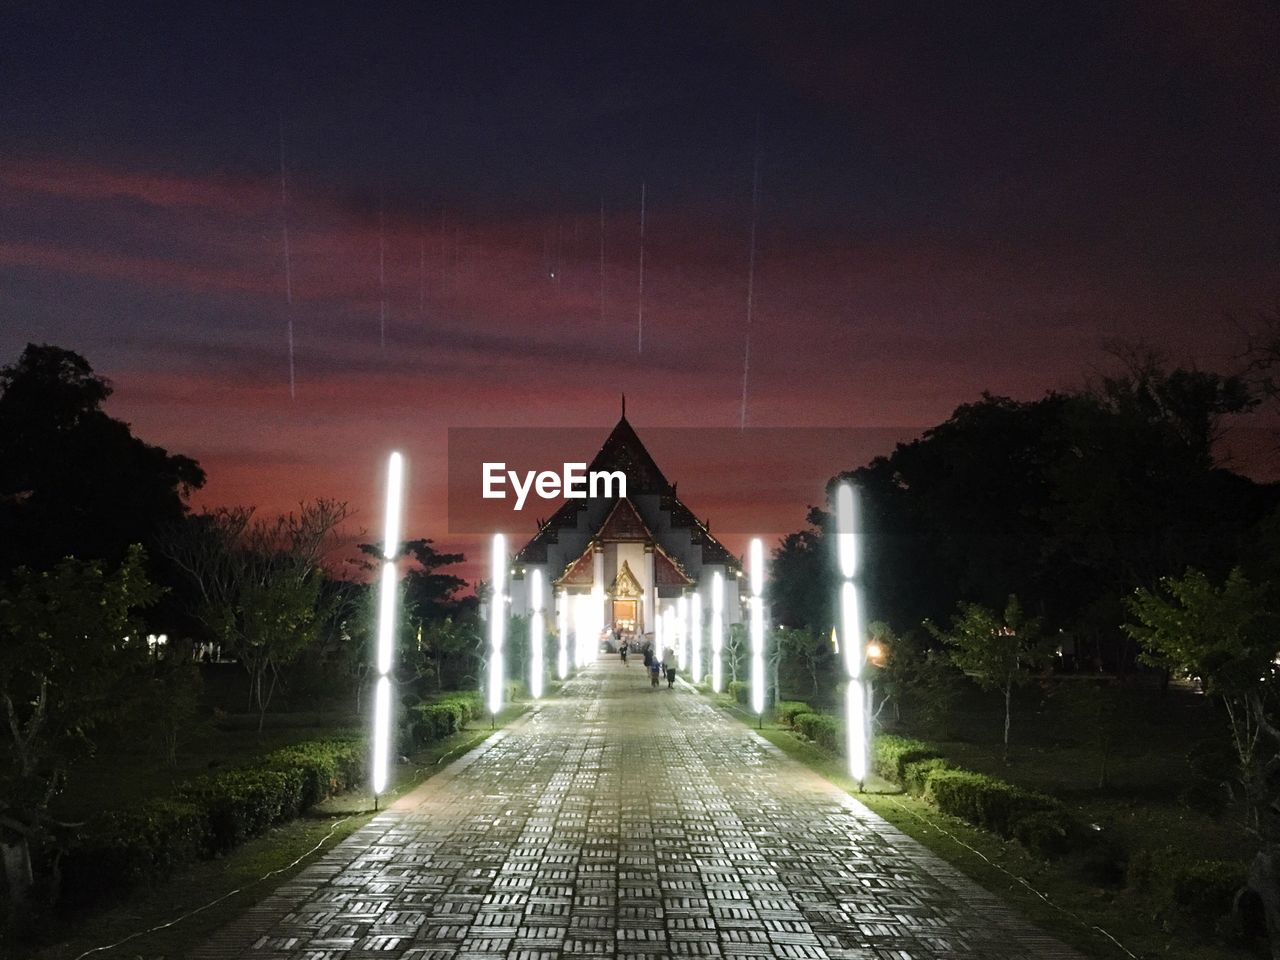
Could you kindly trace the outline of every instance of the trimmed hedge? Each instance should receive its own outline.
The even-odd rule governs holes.
[[[930,772],[925,782],[924,796],[942,812],[1007,838],[1012,837],[1014,823],[1033,813],[1061,810],[1061,805],[1051,797],[1023,789],[989,776],[961,770],[941,769]]]
[[[176,866],[202,858],[212,858],[279,823],[294,818],[310,805],[349,788],[364,777],[366,745],[361,741],[332,739],[304,742],[269,753],[252,766],[196,779],[180,786],[171,797],[148,800],[131,809],[104,814],[91,822],[61,859],[62,901],[75,905],[91,904],[137,883],[162,879]]]
[[[906,765],[916,762],[941,758],[940,752],[921,741],[893,735],[883,734],[875,737],[872,748],[871,764],[873,772],[878,776],[890,782],[905,786]],[[922,788],[910,792],[917,793],[922,792]]]
[[[820,747],[834,754],[842,754],[844,750],[844,742],[842,727],[831,717],[821,714],[808,713],[795,716],[794,729],[799,733]]]
[[[814,713],[813,709],[806,703],[799,701],[781,701],[776,705],[774,713],[776,721],[788,727],[794,727],[796,718],[800,715]]]
[[[1087,844],[1087,838],[1079,821],[1064,809],[1050,809],[1031,813],[1014,822],[1011,833],[1032,855],[1042,859],[1055,859],[1081,848]]]
[[[730,681],[726,688],[727,693],[739,704],[746,705],[749,700],[749,684],[743,681]]]
[[[911,761],[904,764],[901,781],[901,785],[907,792],[917,796],[925,794],[928,779],[934,772],[953,769],[947,761],[940,757],[931,757],[927,759]]]

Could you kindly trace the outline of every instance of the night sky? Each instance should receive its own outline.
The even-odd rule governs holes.
[[[891,4],[867,13],[809,4],[372,4],[79,4],[35,1],[0,13],[0,362],[12,363],[28,340],[79,350],[118,387],[108,407],[145,439],[199,459],[210,475],[200,504],[252,503],[270,512],[318,495],[350,499],[373,528],[380,458],[392,444],[405,448],[415,471],[409,531],[445,541],[444,438],[452,426],[612,426],[623,390],[635,427],[739,425],[754,159],[760,175],[749,423],[758,426],[929,427],[984,390],[1025,398],[1080,383],[1108,338],[1149,339],[1178,361],[1229,369],[1242,343],[1233,321],[1275,307],[1280,289],[1280,14],[1273,3]],[[298,379],[296,401],[289,394],[280,165],[283,125]],[[637,354],[640,183],[647,195],[643,353]],[[803,522],[805,500],[782,504],[761,528],[787,530]],[[380,346],[380,236],[385,254],[386,348]],[[606,251],[601,310],[601,203]]]

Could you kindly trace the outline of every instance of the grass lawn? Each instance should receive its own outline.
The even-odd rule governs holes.
[[[1100,888],[1083,880],[1064,864],[1048,864],[1035,859],[1021,846],[941,814],[924,801],[881,782],[869,785],[870,791],[862,794],[847,775],[844,761],[796,737],[787,729],[767,722],[758,732],[780,749],[844,789],[884,819],[947,860],[986,889],[1002,897],[1035,924],[1085,954],[1105,960],[1129,960],[1129,956],[1198,960],[1248,960],[1262,955],[1242,947],[1197,941],[1163,930],[1138,899],[1122,890]],[[1131,843],[1214,843],[1222,846],[1201,847],[1207,856],[1217,856],[1242,845],[1241,832],[1232,824],[1220,824],[1178,806],[1172,795],[1167,803],[1153,803],[1139,775],[1126,788],[1120,784],[1111,793],[1091,798],[1086,790],[1064,790],[1068,802],[1097,816],[1106,815],[1118,830],[1131,832]],[[1087,783],[1097,766],[1047,748],[1038,754],[1030,748],[1013,753],[1014,763],[1006,768],[995,746],[950,740],[940,745],[956,763],[1057,794],[1061,786]],[[757,718],[723,695],[715,700],[741,722],[756,729]],[[1145,747],[1158,753],[1167,748],[1164,738],[1186,734],[1180,721]],[[1182,754],[1174,752],[1172,761],[1150,762],[1146,770],[1166,771],[1182,760]]]
[[[125,903],[81,917],[58,920],[57,939],[29,951],[29,960],[73,960],[88,951],[133,937],[113,950],[93,952],[91,957],[154,960],[180,958],[304,867],[315,854],[338,843],[375,816],[369,791],[355,790],[323,802],[303,816],[241,846],[222,859],[198,862],[179,871],[158,887],[135,891]],[[486,740],[493,733],[487,721],[477,720],[466,730],[424,749],[396,769],[395,781],[382,799],[383,807],[445,767],[447,763]],[[497,718],[498,729],[522,715],[529,704],[519,703],[508,707]],[[313,729],[301,728],[277,733],[295,735],[272,746],[320,735]],[[265,748],[250,732],[255,748],[244,757]]]

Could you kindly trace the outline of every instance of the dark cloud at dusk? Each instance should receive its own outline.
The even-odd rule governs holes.
[[[1147,339],[1178,361],[1231,370],[1243,343],[1232,320],[1274,309],[1280,289],[1280,16],[1272,4],[899,5],[669,4],[274,4],[96,6],[22,3],[0,15],[0,359],[11,363],[29,340],[79,350],[118,388],[108,407],[145,439],[199,459],[210,475],[200,503],[253,503],[272,511],[320,495],[373,504],[384,450],[400,445],[414,464],[413,532],[445,540],[445,438],[459,426],[611,427],[624,391],[635,427],[737,426],[740,402],[753,160],[759,150],[760,198],[748,422],[757,426],[927,428],[984,390],[1024,398],[1080,383],[1108,338]],[[279,161],[284,122],[298,395],[289,400]],[[647,190],[643,353],[636,354],[640,182]],[[379,244],[385,253],[387,343],[380,347]],[[771,525],[800,526],[805,501]]]

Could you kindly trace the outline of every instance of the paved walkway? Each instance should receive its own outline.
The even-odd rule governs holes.
[[[1028,924],[911,839],[686,689],[651,691],[640,668],[607,660],[586,671],[526,721],[463,758],[341,843],[219,934],[197,954],[200,959],[325,960],[372,958],[535,960],[678,957],[877,958],[1077,958],[1076,954]]]

